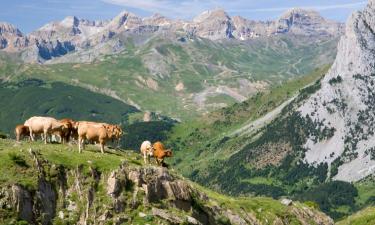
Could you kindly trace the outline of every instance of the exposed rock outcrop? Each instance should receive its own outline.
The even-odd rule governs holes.
[[[45,224],[58,223],[63,221],[72,224],[131,224],[138,223],[137,220],[150,221],[154,224],[180,224],[184,223],[200,225],[205,224],[219,224],[226,222],[239,225],[246,224],[263,224],[254,213],[241,208],[239,211],[229,205],[221,204],[196,188],[193,184],[175,175],[165,168],[152,166],[137,166],[124,161],[116,171],[102,173],[90,166],[85,168],[81,166],[70,169],[55,165],[51,165],[36,152],[30,150],[30,157],[34,163],[33,168],[36,172],[38,177],[37,187],[29,188],[16,184],[0,188],[0,206],[3,211],[7,211],[9,215],[14,214],[15,218],[26,221],[30,224]],[[302,208],[293,205],[289,206],[296,218],[304,224],[311,220],[316,221],[320,224],[333,224],[330,218],[309,208]],[[282,218],[275,218],[281,224],[289,224]]]
[[[363,11],[354,13],[347,22],[345,34],[341,39],[338,46],[338,51],[336,59],[331,69],[321,82],[321,89],[307,100],[299,109],[303,117],[310,117],[316,125],[321,124],[315,128],[322,133],[324,128],[334,131],[333,135],[322,140],[317,141],[315,137],[310,136],[305,145],[306,151],[305,160],[311,164],[325,162],[331,165],[331,176],[335,179],[347,181],[356,181],[374,172],[375,164],[375,127],[375,112],[374,103],[375,89],[375,35],[374,31],[375,27],[375,0],[370,0],[367,6]]]

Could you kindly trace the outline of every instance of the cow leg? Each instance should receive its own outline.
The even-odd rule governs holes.
[[[144,159],[144,163],[147,164],[148,160],[148,158],[147,154],[143,154]]]
[[[81,146],[83,139],[80,137],[78,137],[78,141],[79,153],[81,153]]]
[[[48,134],[47,130],[44,130],[44,136],[45,138],[44,141],[46,145],[48,141],[47,142]]]
[[[31,141],[35,141],[32,130],[30,128],[30,135]]]
[[[104,143],[101,142],[100,145],[101,149],[101,153],[104,154]]]
[[[61,134],[60,139],[61,144],[65,144],[65,135],[63,134]]]

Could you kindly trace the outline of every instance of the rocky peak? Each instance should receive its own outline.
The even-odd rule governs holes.
[[[306,9],[300,8],[293,8],[289,10],[288,10],[284,13],[282,15],[280,18],[280,19],[284,19],[291,20],[301,18],[311,18],[311,19],[315,18],[319,18],[323,19],[319,13],[317,11],[313,10]]]
[[[190,33],[195,33],[197,36],[207,38],[212,40],[216,40],[229,38],[233,38],[233,33],[234,28],[232,20],[224,10],[220,9],[210,10],[204,12],[200,15],[193,19],[193,31]]]
[[[17,51],[20,49],[28,46],[29,41],[22,33],[18,28],[13,25],[9,23],[4,22],[0,22],[0,49],[4,49],[7,51]]]
[[[334,162],[339,165],[338,170],[331,175],[336,179],[347,181],[356,181],[372,173],[375,166],[375,128],[375,90],[375,34],[373,28],[375,28],[375,19],[374,0],[370,0],[368,5],[363,11],[353,13],[351,17],[347,21],[345,33],[342,37],[338,45],[338,51],[336,59],[330,70],[321,83],[321,89],[307,100],[300,110],[303,116],[308,116],[328,129],[335,130],[333,136],[321,141],[313,141],[314,137],[310,137],[306,144],[307,151],[305,159],[310,163],[317,163],[326,162],[330,164]]]
[[[143,22],[148,25],[160,26],[164,26],[169,25],[173,23],[173,21],[167,18],[160,14],[156,13],[157,14],[154,14],[150,17],[145,18],[144,17]]]
[[[311,10],[298,8],[294,8],[284,13],[279,19],[274,22],[274,27],[272,31],[275,33],[282,33],[291,32],[295,34],[304,35],[328,35],[337,36],[342,34],[343,28],[342,24],[333,21],[327,20],[321,16],[317,11]]]
[[[205,11],[193,19],[193,22],[197,23],[201,23],[206,21],[209,20],[229,20],[231,19],[226,12],[222,9],[215,9],[213,10],[209,10]]]
[[[13,25],[9,23],[4,22],[0,22],[0,35],[5,35],[5,34],[21,37],[23,36],[22,32],[16,27]]]
[[[80,22],[78,18],[74,16],[69,16],[67,17],[63,20],[60,22],[60,25],[68,27],[77,27],[79,26],[79,22]]]
[[[109,25],[109,27],[116,29],[119,29],[124,26],[129,27],[127,28],[134,27],[135,25],[139,25],[141,22],[141,18],[137,17],[135,14],[125,11],[123,11],[113,19],[112,20]]]

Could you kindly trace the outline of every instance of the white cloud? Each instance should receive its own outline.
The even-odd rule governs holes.
[[[152,13],[157,12],[172,17],[189,18],[198,14],[207,9],[222,8],[229,12],[234,13],[263,12],[281,12],[289,9],[292,7],[274,7],[260,8],[254,7],[257,1],[253,0],[183,0],[101,0],[107,3],[128,7],[137,9]],[[338,9],[354,9],[365,5],[368,1],[361,1],[354,3],[348,3],[325,5],[298,5],[294,7],[297,7],[313,9],[319,11]]]
[[[342,4],[326,5],[318,6],[310,5],[300,6],[296,6],[298,7],[320,11],[336,9],[352,9],[363,6],[368,2],[366,1],[361,1],[363,2],[352,3]],[[290,9],[290,7],[278,7],[274,8],[262,8],[250,9],[246,9],[230,10],[233,12],[277,12],[284,11]]]

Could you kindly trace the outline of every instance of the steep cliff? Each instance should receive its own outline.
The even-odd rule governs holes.
[[[170,169],[153,166],[142,165],[138,154],[128,151],[121,151],[107,150],[106,155],[101,155],[96,148],[90,148],[82,154],[77,154],[75,147],[55,145],[50,146],[36,143],[31,144],[25,143],[19,144],[9,140],[2,140],[0,144],[0,157],[3,162],[1,167],[0,216],[0,223],[16,224],[23,220],[33,224],[140,224],[148,223],[155,224],[265,224],[273,223],[280,224],[306,224],[312,221],[316,224],[333,224],[332,220],[328,217],[314,209],[297,202],[272,200],[267,198],[230,198],[203,188],[181,177]]]

